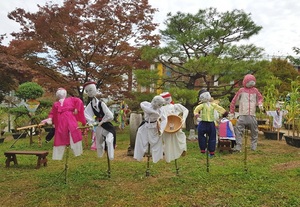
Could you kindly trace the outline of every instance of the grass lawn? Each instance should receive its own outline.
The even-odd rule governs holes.
[[[85,149],[84,154],[78,157],[74,157],[72,151],[69,152],[67,172],[65,169],[66,160],[58,161],[52,159],[52,142],[45,144],[45,132],[42,136],[43,145],[39,148],[37,136],[33,137],[34,143],[30,146],[29,137],[21,139],[15,143],[13,148],[10,148],[14,141],[9,135],[4,143],[0,144],[0,176],[0,206],[7,207],[30,206],[77,206],[134,207],[198,207],[209,206],[248,207],[300,206],[299,190],[300,186],[300,149],[287,145],[285,141],[267,140],[260,134],[257,152],[248,150],[246,163],[245,161],[245,152],[230,154],[226,152],[221,153],[217,152],[215,157],[209,160],[209,172],[207,172],[207,163],[206,156],[199,153],[198,142],[187,141],[188,147],[187,155],[177,160],[180,175],[176,175],[175,162],[167,163],[163,160],[155,164],[150,161],[150,176],[146,178],[147,157],[141,163],[126,154],[130,142],[128,125],[124,131],[117,131],[117,147],[115,153],[115,159],[111,161],[111,178],[107,176],[107,157],[98,158],[95,151]],[[10,168],[5,168],[5,157],[3,153],[8,150],[49,150],[48,166],[35,169],[37,157],[33,155],[17,155],[19,165],[14,166],[13,162]]]

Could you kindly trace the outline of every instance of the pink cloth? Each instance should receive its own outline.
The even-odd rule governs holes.
[[[86,120],[84,116],[84,106],[82,100],[78,98],[74,97],[68,97],[70,98],[65,98],[63,102],[63,105],[58,101],[53,104],[51,111],[50,110],[49,117],[53,116],[52,117],[52,121],[55,126],[55,131],[54,146],[65,146],[70,144],[70,133],[74,143],[78,143],[77,142],[82,140],[82,134],[80,129],[78,129],[78,121],[82,123],[84,125],[86,124]],[[74,115],[74,112],[76,108],[78,112],[78,114]]]

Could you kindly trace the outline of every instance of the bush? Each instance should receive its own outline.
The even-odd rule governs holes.
[[[31,99],[36,99],[43,96],[44,92],[43,88],[39,85],[37,83],[31,82],[28,82],[21,84],[18,88],[16,92],[16,96],[22,99],[26,99],[24,100]]]

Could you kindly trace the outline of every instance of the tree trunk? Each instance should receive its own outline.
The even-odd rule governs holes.
[[[194,112],[193,114],[194,109],[193,105],[189,104],[186,104],[186,107],[189,111],[188,118],[187,116],[186,123],[186,130],[189,131],[191,129],[195,129],[194,116]]]

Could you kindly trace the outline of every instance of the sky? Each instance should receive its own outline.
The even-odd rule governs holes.
[[[244,43],[250,44],[250,43],[265,49],[265,54],[271,57],[284,56],[291,55],[296,56],[292,49],[294,47],[300,47],[300,0],[148,0],[150,5],[159,10],[154,16],[154,22],[161,24],[158,29],[164,29],[164,25],[163,23],[166,18],[167,13],[175,14],[179,11],[185,13],[195,14],[200,9],[206,9],[210,7],[216,8],[218,12],[222,12],[231,11],[235,9],[243,10],[245,13],[250,14],[251,19],[255,22],[255,24],[263,27],[259,34],[253,36]],[[1,0],[0,5],[0,35],[5,33],[8,35],[12,32],[19,32],[19,25],[13,21],[7,18],[7,14],[17,8],[22,8],[28,11],[33,12],[37,11],[37,4],[43,5],[50,0]],[[64,0],[52,0],[53,3],[61,4]],[[9,38],[4,40],[2,44],[7,45],[11,38]]]

